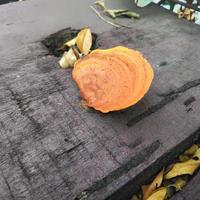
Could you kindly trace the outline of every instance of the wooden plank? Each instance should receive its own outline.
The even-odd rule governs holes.
[[[200,190],[198,186],[200,181],[200,172],[198,172],[190,181],[184,188],[183,190],[182,190],[173,197],[172,200],[180,200],[189,199],[198,200],[199,198]]]
[[[40,42],[43,36],[57,31],[59,27],[64,28],[63,21],[53,29],[53,25],[44,30],[44,19],[46,10],[39,21],[33,14],[28,20],[28,27],[30,27],[31,19],[35,21],[30,29],[36,31],[29,34],[28,30],[20,34],[26,24],[13,19],[11,27],[2,25],[3,31],[0,35],[1,40],[6,36],[12,36],[6,44],[4,40],[1,45],[0,53],[2,60],[0,68],[0,171],[1,199],[28,199],[41,200],[48,199],[52,200],[79,199],[103,199],[107,198],[126,199],[136,190],[138,185],[155,173],[181,151],[192,143],[199,134],[200,88],[200,74],[198,54],[200,47],[198,40],[199,36],[199,27],[177,19],[167,12],[162,12],[156,7],[152,6],[143,11],[145,16],[135,23],[132,29],[115,29],[99,34],[97,42],[100,49],[122,44],[142,51],[154,66],[156,76],[151,90],[142,101],[132,108],[119,112],[103,114],[89,110],[85,110],[80,107],[80,97],[77,89],[71,78],[71,70],[61,70],[58,66],[58,58],[48,55],[48,52]],[[62,2],[53,18],[59,21],[61,13],[65,11],[67,3]],[[33,2],[24,4],[25,8],[19,8],[25,10],[32,5],[42,6],[41,1]],[[16,21],[22,24],[16,29],[18,40],[14,37],[16,33],[11,33],[16,26]],[[192,95],[196,100],[187,106],[184,104]],[[49,8],[55,6],[53,1],[49,1]],[[7,8],[8,12],[13,13],[12,8]],[[75,6],[75,2],[68,7]],[[24,12],[23,16],[28,16]]]

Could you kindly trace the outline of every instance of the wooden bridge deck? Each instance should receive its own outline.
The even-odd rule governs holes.
[[[189,146],[199,137],[200,129],[200,62],[199,58],[200,46],[200,30],[198,26],[176,18],[173,14],[154,6],[143,9],[137,9],[142,15],[141,19],[134,22],[128,21],[132,28],[111,29],[111,27],[98,19],[88,6],[94,1],[86,0],[74,0],[69,2],[65,0],[32,0],[0,6],[0,147],[0,200],[55,200],[92,199],[101,200],[106,198],[111,199],[128,199],[138,186],[158,171],[164,165],[169,162],[185,148]],[[71,70],[63,70],[58,67],[58,58],[48,55],[48,50],[40,43],[45,37],[61,29],[68,27],[79,28],[89,25],[98,35],[97,42],[98,46],[104,48],[116,45],[123,45],[140,50],[145,55],[155,68],[155,79],[151,90],[142,101],[135,106],[124,111],[107,114],[84,110],[79,106],[80,100],[79,94],[75,85],[71,78]],[[191,96],[196,99],[186,107],[185,103]]]

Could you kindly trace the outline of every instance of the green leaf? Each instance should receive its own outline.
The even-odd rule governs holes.
[[[151,3],[153,0],[135,0],[135,4],[136,3],[138,7],[144,7]]]

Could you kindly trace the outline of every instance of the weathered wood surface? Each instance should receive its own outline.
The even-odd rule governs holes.
[[[48,11],[55,7],[55,1],[37,0],[21,4],[17,3],[10,7],[6,6],[0,7],[0,27],[1,31],[0,36],[0,142],[0,200],[7,200],[13,199],[22,200],[63,200],[80,199],[85,196],[89,200],[107,198],[123,186],[123,189],[109,199],[127,199],[136,188],[138,184],[144,181],[185,148],[199,135],[200,121],[200,62],[199,58],[200,46],[199,38],[200,30],[197,26],[177,19],[172,15],[165,11],[153,6],[143,10],[143,18],[133,24],[131,29],[121,29],[108,31],[100,34],[97,40],[99,47],[109,47],[121,44],[141,50],[153,65],[156,71],[154,83],[150,91],[142,101],[135,106],[124,111],[106,114],[85,110],[80,107],[80,98],[76,87],[71,78],[71,70],[61,70],[58,66],[58,58],[48,55],[48,50],[39,42],[46,36],[62,28],[75,24],[75,28],[87,25],[91,25],[96,31],[100,33],[99,20],[78,20],[63,22],[60,17],[66,13],[65,19],[68,18],[72,19],[73,12],[68,16],[67,11],[79,3],[83,9],[79,12],[80,16],[96,17],[90,13],[81,1],[74,1],[67,7],[67,1],[60,1],[57,7],[57,12],[50,19],[54,18],[53,22],[46,18],[47,10],[40,14],[41,6],[47,5]],[[185,103],[192,95],[196,100],[186,106]],[[15,20],[12,16],[16,9],[19,14]],[[88,7],[91,1],[83,1]],[[102,26],[102,30],[108,30],[107,26]],[[38,10],[38,17],[33,13]]]

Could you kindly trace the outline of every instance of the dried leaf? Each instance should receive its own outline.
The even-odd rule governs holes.
[[[185,8],[184,14],[186,15],[190,15],[191,11],[191,9],[189,8]]]
[[[191,21],[195,21],[195,13],[192,13],[191,17]]]
[[[183,153],[186,155],[193,155],[198,149],[199,148],[198,145],[194,144],[193,145]]]
[[[109,15],[110,17],[115,18],[118,16],[121,16],[121,14],[128,11],[129,10],[119,9],[118,10],[114,9],[110,10],[112,9],[107,9],[106,8],[105,13]]]
[[[178,12],[178,18],[184,18],[188,20],[189,21],[195,21],[195,17],[194,13],[195,13],[193,9],[187,8],[183,8],[185,9],[180,8],[180,10]]]
[[[163,187],[160,188],[154,191],[151,195],[147,200],[164,200],[167,194],[167,188]]]
[[[176,188],[176,191],[180,191],[186,184],[187,183],[184,179],[180,178],[178,178],[175,182],[175,184],[174,184]]]
[[[161,186],[163,180],[164,170],[162,170],[155,178],[151,184],[147,186],[143,186],[142,188],[143,194],[143,200],[149,199],[148,198],[153,192],[156,188],[160,187],[160,184]]]
[[[180,161],[183,162],[190,160],[190,157],[187,155],[180,155],[179,158]]]
[[[199,161],[200,163],[200,148],[198,148],[192,158],[192,160]]]
[[[125,16],[126,17],[139,19],[140,17],[140,15],[139,14],[132,11],[126,11],[124,12],[116,15],[118,16],[116,17],[121,16]]]
[[[173,168],[165,175],[165,179],[170,179],[175,177],[178,176],[186,174],[188,174],[192,175],[196,169],[200,166],[200,162],[199,160],[195,160],[191,159],[190,160],[180,163],[178,163],[174,164]]]
[[[127,10],[123,9],[115,10],[117,9],[111,9],[113,10],[109,9],[106,9],[105,12],[107,14],[111,17],[114,18],[123,16],[131,18],[137,18],[137,20],[140,16],[140,15],[132,11]]]
[[[105,3],[104,1],[100,0],[96,1],[94,4],[99,6],[100,7],[104,10],[106,10]]]
[[[76,43],[80,51],[85,55],[87,55],[89,52],[92,46],[92,37],[91,30],[89,28],[85,28],[83,29],[78,33]]]
[[[77,40],[77,37],[76,37],[71,40],[65,43],[64,42],[64,46],[66,46],[71,47],[75,45]]]
[[[61,67],[61,68],[65,68],[72,67],[76,61],[77,59],[72,48],[70,48],[68,52],[65,52],[59,62],[59,63]]]
[[[115,19],[117,17],[116,12],[120,11],[122,10],[116,10],[106,9],[105,12],[106,14]],[[123,9],[122,11],[124,11]]]

